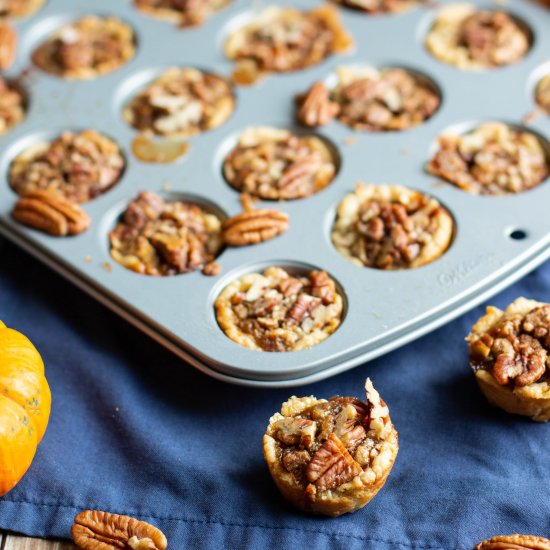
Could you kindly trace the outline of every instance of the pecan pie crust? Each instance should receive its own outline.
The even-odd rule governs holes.
[[[294,351],[309,348],[323,341],[339,327],[343,314],[343,300],[336,288],[334,281],[323,271],[314,271],[305,276],[293,276],[280,267],[270,267],[262,273],[250,273],[232,282],[223,289],[215,303],[216,314],[218,323],[227,336],[238,344],[253,350],[276,352]]]
[[[497,195],[519,193],[533,188],[546,179],[550,170],[547,153],[543,148],[539,139],[529,131],[514,128],[498,122],[490,122],[481,125],[472,131],[462,135],[444,134],[439,138],[439,148],[426,167],[429,172],[446,180],[463,190],[474,194],[489,195]]]
[[[341,25],[336,10],[331,6],[324,6],[305,12],[290,8],[271,6],[266,8],[253,20],[230,35],[225,45],[225,53],[228,58],[237,62],[233,80],[240,84],[251,84],[260,78],[264,73],[295,71],[316,65],[334,53],[344,51],[351,46],[352,40]]]
[[[135,54],[135,40],[134,33],[130,26],[114,17],[99,17],[90,15],[60,28],[34,51],[32,57],[34,64],[46,72],[67,79],[91,79],[112,71],[129,61]]]
[[[151,192],[142,192],[129,203],[116,227],[109,234],[112,258],[126,268],[141,274],[156,276],[167,276],[190,272],[207,267],[207,272],[212,270],[211,262],[222,251],[221,220],[214,214],[206,211],[196,204],[175,200],[165,200],[160,196]]]
[[[211,15],[227,6],[232,0],[134,0],[134,4],[138,10],[147,15],[175,23],[182,27],[196,26],[201,24]]]
[[[136,129],[158,135],[174,137],[179,136],[183,137],[197,134],[218,127],[226,121],[234,110],[235,102],[232,87],[224,78],[189,67],[183,68],[174,67],[166,71],[129,102],[123,112],[124,119]]]
[[[350,397],[335,397],[328,400],[311,397],[292,397],[282,405],[281,413],[275,413],[270,419],[263,441],[264,456],[274,481],[285,498],[301,510],[333,517],[356,511],[366,505],[383,486],[393,466],[398,450],[398,437],[389,415],[388,407],[374,388],[371,381],[366,379],[366,402]]]
[[[88,201],[107,191],[117,183],[125,166],[124,158],[117,144],[108,138],[92,130],[86,130],[79,133],[65,132],[50,142],[38,142],[27,148],[12,161],[8,177],[10,185],[14,191],[20,195],[24,195],[32,191],[41,190],[55,191],[68,199],[79,203]]]
[[[528,416],[534,421],[547,422],[550,418],[550,305],[520,297],[508,306],[504,311],[491,306],[487,308],[486,314],[477,321],[467,339],[470,351],[470,363],[481,391],[491,403],[510,413]]]
[[[337,210],[337,216],[332,231],[332,241],[337,250],[346,258],[358,265],[388,270],[392,270],[419,267],[435,260],[446,251],[452,241],[454,230],[454,223],[451,215],[436,199],[402,186],[390,185],[357,184],[355,192],[347,195],[340,203]]]
[[[474,4],[450,4],[439,9],[434,23],[426,38],[425,43],[428,50],[439,60],[467,70],[488,69],[515,63],[524,57],[530,47],[530,38],[516,20],[504,11],[494,10],[477,10]]]
[[[333,179],[337,170],[337,161],[333,152],[324,140],[312,135],[297,135],[287,130],[268,127],[254,127],[246,130],[239,136],[238,143],[225,158],[223,168],[225,179],[235,189],[266,200],[298,199],[309,196],[325,188]]]

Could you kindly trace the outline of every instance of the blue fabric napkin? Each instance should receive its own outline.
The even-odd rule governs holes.
[[[402,349],[330,380],[301,388],[274,390],[248,389],[219,383],[194,370],[11,244],[5,243],[0,256],[0,319],[29,336],[43,355],[53,396],[51,422],[31,468],[20,484],[0,501],[0,527],[34,536],[67,537],[74,515],[83,509],[93,508],[135,516],[155,524],[167,534],[171,549],[294,549],[298,548],[454,550],[471,548],[481,540],[497,534],[520,532],[550,536],[550,427],[515,418],[490,407],[479,392],[468,366],[464,336],[484,308],[480,307],[443,328]],[[384,488],[363,511],[335,519],[310,517],[296,511],[284,502],[273,484],[262,457],[261,438],[269,418],[292,393],[328,397],[337,394],[362,397],[365,376],[369,375],[387,403],[399,434],[400,449],[395,466]],[[550,263],[492,300],[501,307],[520,295],[548,301],[550,297]]]

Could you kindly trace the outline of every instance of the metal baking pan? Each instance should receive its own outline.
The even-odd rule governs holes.
[[[355,39],[355,48],[348,54],[334,56],[314,68],[290,74],[269,76],[254,86],[236,88],[237,108],[226,124],[191,139],[191,151],[182,159],[170,165],[141,164],[129,150],[136,132],[122,120],[122,106],[153,77],[170,66],[195,66],[228,76],[233,66],[223,55],[222,47],[226,34],[258,6],[238,0],[197,28],[185,29],[139,14],[129,1],[87,0],[49,0],[43,9],[27,19],[15,22],[20,38],[17,60],[6,76],[15,76],[29,67],[31,50],[50,32],[66,21],[88,14],[112,14],[131,24],[136,32],[138,48],[135,58],[121,69],[92,81],[65,81],[33,69],[26,78],[30,106],[25,121],[0,138],[0,231],[194,366],[221,380],[247,385],[273,387],[298,385],[326,378],[385,353],[445,323],[504,288],[550,257],[550,181],[517,196],[478,197],[437,181],[423,169],[439,133],[454,126],[465,129],[477,122],[496,120],[517,124],[534,109],[533,90],[538,79],[550,66],[550,11],[523,0],[509,0],[504,8],[524,19],[534,33],[533,47],[521,62],[491,71],[462,71],[437,61],[423,47],[423,37],[435,14],[434,9],[416,8],[399,15],[371,16],[341,8],[342,23]],[[408,132],[356,133],[335,122],[318,132],[335,146],[340,156],[340,169],[332,184],[315,196],[276,205],[290,215],[291,228],[280,237],[253,247],[227,248],[218,259],[224,270],[219,278],[206,277],[199,272],[171,277],[148,277],[129,271],[110,259],[107,234],[126,205],[140,190],[149,190],[179,196],[191,196],[210,203],[231,216],[240,211],[238,195],[222,178],[222,159],[243,129],[258,124],[294,128],[293,94],[304,91],[316,80],[329,78],[342,63],[409,67],[429,76],[441,89],[442,106],[430,120]],[[127,167],[121,180],[113,189],[83,206],[94,221],[90,230],[76,237],[55,239],[14,222],[9,213],[18,198],[6,182],[12,158],[36,139],[55,136],[63,130],[93,128],[115,139],[126,153]],[[261,353],[243,348],[227,338],[217,325],[213,304],[218,293],[232,278],[273,265],[325,269],[342,287],[346,300],[346,315],[340,328],[323,343],[304,351],[285,353]],[[329,241],[336,205],[357,181],[400,184],[434,195],[450,210],[457,224],[453,246],[439,259],[419,269],[390,272],[358,267],[341,256]],[[550,140],[550,117],[540,115],[529,128]],[[291,5],[309,9],[320,4],[312,0],[300,0]],[[479,6],[494,8],[498,5],[480,2]]]

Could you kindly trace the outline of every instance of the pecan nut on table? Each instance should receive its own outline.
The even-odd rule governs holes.
[[[398,450],[398,437],[389,415],[388,407],[374,388],[371,381],[366,379],[366,402],[350,397],[334,397],[328,400],[312,397],[292,397],[282,405],[281,413],[276,413],[271,417],[263,442],[264,455],[274,481],[285,498],[299,508],[305,511],[332,516],[356,511],[366,505],[383,486],[393,466]]]
[[[517,62],[525,56],[530,47],[530,38],[525,29],[509,14],[500,10],[478,10],[473,4],[450,4],[439,9],[433,26],[426,37],[426,47],[439,60],[456,66],[462,69],[489,69],[507,65]]]
[[[550,540],[542,537],[528,535],[514,534],[513,535],[497,536],[479,543],[474,550],[550,550]]]
[[[168,544],[165,536],[159,529],[148,523],[127,516],[92,510],[85,510],[77,515],[71,528],[71,534],[76,545],[83,550],[115,550],[119,549],[138,550],[165,550]]]
[[[480,388],[490,402],[508,412],[528,416],[537,421],[549,421],[550,414],[550,305],[525,298],[518,298],[503,311],[494,307],[488,307],[485,315],[474,325],[468,338],[470,349],[470,363]]]

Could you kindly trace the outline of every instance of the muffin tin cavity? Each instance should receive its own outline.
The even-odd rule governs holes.
[[[460,189],[476,195],[496,195],[515,194],[529,190],[539,185],[546,180],[550,172],[550,144],[545,138],[529,129],[519,125],[491,121],[472,125],[459,126],[441,133],[427,166],[427,171],[449,182]]]
[[[238,276],[228,281],[217,297],[214,304],[217,322],[226,335],[235,342],[246,348],[258,351],[277,352],[299,351],[316,345],[330,336],[341,324],[345,311],[345,302],[339,286],[326,271],[307,268],[293,264],[289,268],[278,265],[271,265],[259,271],[254,271]]]
[[[151,80],[146,77],[152,75],[149,71],[136,75],[123,85],[119,98],[133,89],[132,96],[127,98],[122,111],[122,116],[126,123],[138,130],[166,137],[185,137],[201,133],[218,127],[225,123],[232,114],[235,107],[235,96],[231,84],[224,78],[211,72],[191,67],[172,67],[164,70],[154,71],[155,75]],[[138,83],[142,84],[139,90],[135,90]]]
[[[227,183],[236,190],[266,200],[288,200],[304,198],[321,191],[331,184],[338,172],[340,162],[336,147],[326,139],[317,135],[269,126],[258,126],[244,129],[237,137],[235,143],[223,158],[222,173]]]

